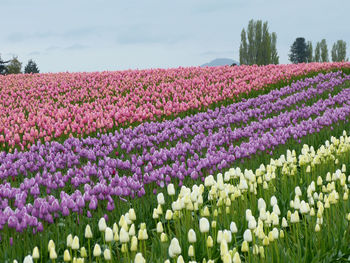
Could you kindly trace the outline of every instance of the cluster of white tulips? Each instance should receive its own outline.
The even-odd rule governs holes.
[[[346,176],[346,165],[350,160],[350,138],[345,131],[339,139],[333,137],[316,151],[313,147],[303,146],[302,153],[297,157],[296,152],[288,150],[286,154],[266,165],[262,164],[256,171],[231,168],[223,174],[210,175],[205,178],[204,184],[194,185],[190,188],[183,185],[177,195],[173,184],[168,185],[166,194],[161,193],[157,194],[157,204],[152,213],[153,226],[143,223],[136,225],[136,212],[132,208],[112,225],[108,226],[104,218],[100,219],[98,223],[99,232],[94,233],[88,224],[85,230],[84,245],[80,241],[78,236],[68,235],[63,256],[64,262],[132,262],[137,263],[152,262],[176,263],[189,262],[222,262],[227,263],[272,261],[276,259],[303,262],[307,262],[315,250],[326,250],[328,246],[337,245],[341,246],[347,240],[350,217],[350,205],[348,201],[350,176]],[[25,263],[33,262],[39,260],[39,248],[35,247],[32,254],[23,259]],[[57,258],[54,241],[50,240],[48,247],[49,257],[54,263]],[[336,240],[329,235],[329,231],[339,231],[333,234],[344,235]],[[102,240],[100,244],[93,242],[95,236]]]

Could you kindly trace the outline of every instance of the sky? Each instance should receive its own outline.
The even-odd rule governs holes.
[[[214,0],[149,0],[145,1],[127,0],[61,0],[57,1],[37,0],[0,0],[0,8],[2,25],[0,36],[0,53],[3,60],[11,59],[15,55],[25,65],[29,59],[33,59],[37,64],[41,72],[72,72],[159,68],[198,66],[217,58],[229,58],[239,61],[240,31],[246,27],[250,19],[268,21],[269,31],[277,33],[277,48],[281,64],[289,63],[288,53],[295,38],[302,37],[313,42],[314,47],[316,42],[326,38],[329,50],[336,40],[341,39],[347,42],[347,54],[350,54],[350,24],[349,20],[350,0],[344,0]]]

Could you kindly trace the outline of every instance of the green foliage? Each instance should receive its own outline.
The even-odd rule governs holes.
[[[8,66],[7,67],[7,74],[19,74],[23,72],[21,72],[22,64],[18,59],[17,57],[13,57]]]
[[[307,62],[308,54],[307,46],[305,40],[305,38],[301,37],[297,38],[296,39],[292,45],[290,51],[289,58],[292,63],[302,63]]]
[[[278,64],[279,60],[276,47],[277,37],[276,33],[270,34],[268,30],[268,22],[264,22],[264,23],[260,20],[255,21],[250,19],[247,29],[247,33],[244,28],[241,33],[240,56],[240,64],[246,64],[250,65],[257,64],[257,65]]]
[[[346,59],[346,42],[342,40],[338,40],[337,42],[333,44],[332,51],[331,50],[332,61],[335,62],[345,61],[349,59]]]
[[[321,62],[321,47],[320,42],[317,42],[315,50],[314,61],[317,62]]]
[[[39,73],[39,70],[36,63],[32,60],[30,59],[25,67],[24,72],[25,73]]]
[[[329,60],[328,49],[327,44],[325,39],[322,39],[320,43],[321,55],[321,62],[329,62]]]
[[[277,39],[277,35],[274,31],[271,35],[271,64],[279,64],[279,57],[277,51],[276,45]]]
[[[241,41],[239,55],[240,53],[240,64],[247,64],[248,62],[247,60],[248,50],[246,35],[246,32],[244,28],[243,27],[241,34]]]
[[[1,55],[0,57],[0,75],[4,75],[7,74],[7,69],[6,64],[10,61],[4,61],[1,59]]]
[[[314,61],[313,58],[313,49],[312,42],[310,41],[308,41],[306,45],[307,51],[307,61],[305,61],[309,63]]]

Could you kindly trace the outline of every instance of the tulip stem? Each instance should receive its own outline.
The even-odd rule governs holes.
[[[90,239],[89,237],[88,242],[89,255],[89,259],[90,263],[92,262],[91,257],[91,250],[90,243]]]

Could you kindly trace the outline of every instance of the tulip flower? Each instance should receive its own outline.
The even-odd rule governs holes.
[[[33,250],[32,254],[32,258],[35,260],[39,259],[40,256],[38,247],[36,246]]]
[[[105,241],[108,243],[113,241],[113,236],[114,238],[113,232],[114,231],[110,228],[108,226],[105,230]]]
[[[78,250],[80,246],[79,245],[79,238],[76,236],[75,236],[72,242],[72,246],[71,246],[73,250]]]
[[[209,228],[210,228],[208,219],[207,219],[203,217],[203,218],[200,219],[199,224],[200,232],[203,233],[207,233],[209,232]]]
[[[195,243],[196,241],[196,234],[194,230],[192,229],[191,228],[188,232],[188,239],[189,243]]]
[[[111,251],[107,248],[106,250],[105,248],[103,255],[104,253],[104,258],[106,261],[110,261],[111,259]]]
[[[63,256],[64,262],[70,262],[72,260],[71,257],[69,250],[66,249],[64,252],[64,258]]]
[[[137,253],[135,256],[134,263],[146,263],[146,261],[143,256],[142,253],[138,252],[140,253]]]
[[[170,245],[168,251],[170,257],[173,258],[174,258],[181,254],[181,248],[179,244],[179,241],[175,238],[173,238],[170,243]]]
[[[33,260],[31,255],[29,255],[25,257],[23,263],[33,263]]]
[[[106,222],[104,217],[102,217],[99,221],[98,223],[99,231],[103,232],[105,231],[107,227]]]
[[[93,256],[96,257],[100,257],[100,256],[102,252],[101,251],[101,246],[100,248],[99,244],[95,244],[93,252]]]
[[[94,236],[93,235],[89,224],[87,224],[85,230],[85,238],[90,239]],[[67,242],[68,244],[68,239]]]

